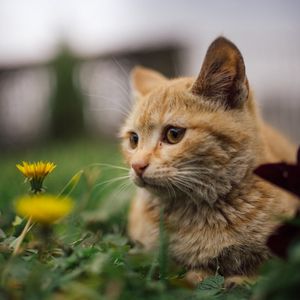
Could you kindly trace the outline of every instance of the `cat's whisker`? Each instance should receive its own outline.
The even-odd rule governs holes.
[[[171,194],[172,192],[175,199],[176,197],[176,193],[173,186],[171,185],[173,184],[168,183],[168,185],[170,186]]]
[[[117,79],[112,80],[112,79],[106,77],[104,80],[106,80],[108,82],[115,84],[120,90],[121,91],[123,92],[123,96],[128,97],[130,97],[130,92],[128,88],[124,86],[121,82],[116,80]]]
[[[104,163],[94,163],[92,164],[88,165],[91,166],[98,166],[112,168],[122,170],[128,171],[131,169],[126,167],[115,165]]]
[[[91,109],[104,109],[113,108],[117,111],[121,112],[127,116],[130,114],[130,108],[124,105],[123,105],[119,102],[117,102],[111,103],[111,101],[110,97],[108,97],[101,95],[95,96],[97,95],[93,96],[98,99],[103,99],[107,102],[97,103],[98,107],[96,108],[89,108]],[[103,106],[104,103],[104,108]],[[100,107],[101,104],[101,108]]]
[[[175,177],[177,178],[172,178],[173,182],[174,180],[175,182],[180,184],[185,187],[189,190],[192,190],[194,186],[188,181],[184,178]]]
[[[171,183],[167,181],[166,180],[166,185],[168,193],[171,198],[173,197],[174,199],[176,198],[176,194],[174,189]],[[173,196],[172,194],[173,192]]]
[[[83,93],[88,97],[92,98],[101,99],[105,100],[105,104],[110,107],[111,106],[113,105],[120,109],[120,111],[122,111],[127,115],[129,115],[130,111],[130,109],[129,105],[125,105],[123,104],[119,101],[115,102],[115,100],[112,104],[112,99],[110,95],[98,94],[92,94],[88,92],[84,91]]]
[[[192,163],[198,162],[202,163],[201,162],[206,158],[199,155],[199,157],[195,157],[191,159],[187,159],[183,161],[178,163],[177,166],[191,166]]]
[[[107,183],[111,183],[122,180],[127,179],[128,179],[131,177],[128,175],[124,176],[122,176],[118,177],[103,181],[103,182],[97,184],[96,186],[100,186]]]
[[[181,185],[185,187],[190,189],[191,188],[189,184],[190,183],[185,182],[187,181],[183,179],[178,177],[173,177],[172,179],[172,183],[180,184]]]
[[[178,178],[172,178],[173,182],[176,183],[176,187],[182,192],[188,196],[197,206],[199,205],[198,201],[192,196],[191,192],[192,186],[187,186],[185,181]]]
[[[126,118],[127,116],[128,118],[128,114],[126,114],[126,113],[114,108],[89,108],[88,110],[92,112],[98,112],[113,111],[120,113],[122,116]]]
[[[112,198],[113,196],[113,198],[118,196],[122,193],[124,192],[131,187],[133,187],[132,183],[131,181],[127,181],[127,182],[122,183],[119,185],[111,196]]]
[[[126,176],[122,176],[115,178],[110,179],[99,183],[94,186],[94,188],[97,188],[104,185],[105,186],[101,189],[106,188],[112,184],[123,180],[127,180],[131,177],[128,175]]]
[[[184,168],[177,170],[176,174],[177,173],[181,173],[185,172],[183,173],[187,173],[189,172],[191,174],[199,173],[200,175],[201,171],[200,173],[201,169],[199,168]]]
[[[126,79],[128,78],[128,73],[118,60],[113,56],[112,57],[112,58],[114,62],[119,68]]]
[[[181,168],[198,168],[202,166],[204,163],[205,165],[205,160],[204,160],[201,158],[197,159],[195,159],[192,161],[183,162],[176,165],[177,169],[178,167]]]
[[[188,190],[189,194],[190,196],[191,194],[189,193],[195,189],[195,185],[203,185],[201,181],[197,180],[193,180],[187,179],[189,177],[183,176],[185,177],[180,177],[176,176],[178,177],[172,178],[175,182],[183,187]]]
[[[197,177],[199,175],[204,174],[198,171],[200,170],[196,171],[197,170],[182,170],[184,171],[180,171],[176,172],[176,175],[181,176],[186,175],[184,176],[188,176]]]
[[[195,174],[185,173],[181,174],[186,176],[182,177],[184,176],[181,176],[181,181],[183,177],[187,182],[188,183],[192,186],[198,185],[208,187],[210,187],[210,184],[205,182],[204,181],[199,179],[195,177]]]
[[[120,91],[122,91],[124,96],[128,97],[130,95],[129,92],[129,88],[126,86],[122,84],[124,83],[119,80],[118,81],[118,77],[111,78],[107,76],[94,76],[94,80],[104,83],[108,83],[108,85],[112,86],[114,85],[118,87]]]
[[[200,168],[183,168],[176,171],[176,174],[181,174],[190,175],[194,177],[202,175],[202,176],[211,174],[212,171],[207,169],[208,168],[204,168],[198,167]]]

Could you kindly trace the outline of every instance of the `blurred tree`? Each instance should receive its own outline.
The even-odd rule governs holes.
[[[76,59],[66,47],[63,47],[59,54],[51,64],[55,74],[56,82],[56,86],[51,100],[52,115],[51,126],[52,136],[55,138],[69,138],[84,134],[83,105],[83,97],[79,88],[75,85],[74,74],[74,70],[78,63]]]

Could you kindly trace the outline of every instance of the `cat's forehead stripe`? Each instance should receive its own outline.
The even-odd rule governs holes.
[[[169,103],[170,101],[168,95],[167,90],[161,91],[148,96],[150,97],[144,101],[138,109],[137,112],[138,114],[136,120],[136,127],[142,130],[151,131],[156,127],[163,122],[164,115],[169,108]]]

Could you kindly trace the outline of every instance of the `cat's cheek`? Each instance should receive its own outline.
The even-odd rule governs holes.
[[[130,150],[127,146],[123,146],[122,149],[123,155],[125,160],[128,166],[129,165],[130,167],[132,158],[133,157],[134,153],[135,150],[131,149]]]

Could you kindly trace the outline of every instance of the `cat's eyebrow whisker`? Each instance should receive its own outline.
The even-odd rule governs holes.
[[[105,77],[105,80],[108,82],[112,82],[110,83],[116,84],[116,86],[120,88],[120,92],[121,90],[124,94],[123,95],[127,97],[130,97],[130,90],[126,87],[128,86],[124,86],[120,81],[115,79],[113,80],[109,78]]]
[[[91,106],[87,108],[88,111],[93,112],[99,112],[112,111],[116,112],[120,114],[125,118],[129,116],[130,112],[122,108],[117,106],[115,107],[105,107],[99,105],[99,104],[96,106]]]
[[[127,116],[128,118],[128,114],[125,113],[117,109],[111,108],[106,108],[108,109],[104,108],[103,109],[101,108],[91,108],[87,109],[90,111],[99,112],[111,111],[115,111],[119,113],[126,118]]]
[[[126,105],[122,103],[119,101],[115,102],[115,100],[112,104],[112,100],[110,95],[98,94],[94,94],[87,92],[84,91],[83,94],[91,98],[102,99],[106,101],[105,105],[110,106],[115,106],[121,110],[119,111],[123,111],[127,116],[130,114],[130,109],[129,105]],[[103,102],[102,103],[103,105]]]
[[[130,86],[130,85],[126,84],[128,85],[123,86],[127,93],[127,94],[125,98],[127,103],[128,103],[131,107],[133,103],[132,90]],[[122,65],[116,58],[112,56],[112,58],[115,63],[119,68],[124,76],[125,79],[128,84],[129,72],[125,70],[125,69]],[[119,82],[121,85],[120,81]]]
[[[103,77],[105,78],[98,79],[100,80],[105,83],[105,82],[109,84],[113,89],[113,85],[118,88],[119,91],[121,91],[123,97],[126,98],[130,97],[130,90],[119,81],[115,78],[116,79],[111,79],[107,77]]]
[[[113,56],[112,57],[112,58],[114,62],[119,68],[126,79],[128,78],[128,73],[118,60]]]
[[[121,92],[122,90],[123,96],[129,97],[130,95],[130,91],[128,86],[125,86],[123,83],[125,82],[121,82],[116,76],[113,78],[106,76],[105,77],[101,76],[95,76],[94,79],[97,80],[98,78],[99,82],[105,83],[105,82],[109,84],[110,83],[111,83],[118,87]]]
[[[116,109],[116,111],[122,112],[128,116],[130,113],[130,108],[124,105],[123,105],[119,102],[114,102],[112,105],[110,97],[102,96],[104,95],[96,95],[92,97],[103,99],[106,101],[105,103],[101,102],[102,103],[97,103],[97,105],[103,107],[104,105],[104,109],[112,108]],[[90,95],[89,97],[91,97]],[[99,107],[98,109],[100,109]]]

